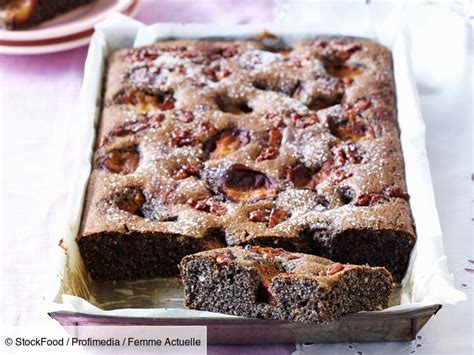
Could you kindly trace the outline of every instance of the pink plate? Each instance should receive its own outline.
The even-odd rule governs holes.
[[[18,54],[23,55],[48,53],[62,51],[82,46],[88,44],[94,31],[93,27],[98,22],[102,20],[110,14],[114,12],[120,12],[129,16],[134,16],[138,12],[139,6],[139,0],[97,0],[92,3],[81,7],[65,14],[59,16],[36,27],[30,29],[10,31],[4,30],[0,30],[0,54]]]

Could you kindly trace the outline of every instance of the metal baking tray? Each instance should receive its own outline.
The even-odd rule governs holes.
[[[328,324],[320,325],[292,322],[243,318],[239,319],[233,319],[211,318],[204,320],[197,318],[144,318],[109,316],[106,317],[73,312],[51,312],[50,316],[64,326],[108,326],[112,325],[129,326],[133,325],[146,326],[190,326],[203,325],[207,326],[207,344],[271,344],[325,342],[373,342],[396,341],[412,341],[427,321],[441,309],[441,305],[434,305],[415,310],[392,313],[382,313],[370,312],[344,315],[340,320]]]
[[[88,174],[94,137],[92,132],[78,153],[83,166],[78,172],[80,189],[76,189],[70,205],[72,209],[68,228],[69,238],[66,237],[67,256],[62,255],[56,298],[50,316],[64,326],[103,325],[207,325],[208,344],[238,344],[353,341],[358,342],[383,341],[405,341],[412,340],[429,319],[440,310],[441,304],[417,304],[412,307],[384,312],[367,312],[345,315],[338,321],[322,325],[284,321],[253,319],[211,314],[196,316],[190,310],[188,314],[183,309],[183,293],[182,286],[177,278],[146,280],[130,282],[99,282],[91,280],[85,272],[73,238],[77,232]],[[103,74],[105,59],[105,55],[98,61],[90,60],[91,53],[98,48],[90,48],[86,66],[84,82],[89,84],[89,89],[82,92],[82,104],[90,107],[83,111],[87,118],[82,130],[76,133],[87,135],[95,129],[100,110],[101,79]],[[129,23],[127,19],[119,18],[124,24],[124,30],[113,35],[118,40],[112,44],[106,42],[101,33],[95,35],[90,47],[100,47],[104,54],[111,49],[131,47],[139,30],[143,26],[136,23]],[[62,294],[76,296],[103,310],[116,310],[127,309],[127,316],[105,313],[73,311],[66,307],[61,308]],[[144,309],[161,310],[180,309],[177,315],[141,316]],[[390,306],[400,305],[401,287],[397,287],[391,298]],[[219,31],[207,29],[208,37],[229,39],[228,35],[221,35]],[[181,38],[188,38],[190,31],[184,31]],[[130,316],[130,309],[136,309],[137,313]],[[302,38],[295,33],[294,39]],[[415,258],[412,254],[411,265]]]

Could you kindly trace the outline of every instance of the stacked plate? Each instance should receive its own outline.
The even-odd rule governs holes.
[[[119,12],[129,16],[134,16],[138,12],[139,6],[139,0],[98,0],[56,17],[35,27],[29,28],[22,30],[8,30],[0,29],[0,54],[36,54],[56,52],[79,47],[88,43],[94,31],[94,25],[109,15],[114,12]]]

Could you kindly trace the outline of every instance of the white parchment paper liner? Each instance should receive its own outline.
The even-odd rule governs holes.
[[[81,94],[82,114],[76,131],[83,142],[70,153],[77,159],[77,179],[70,186],[67,219],[63,237],[67,248],[67,255],[58,247],[56,278],[51,290],[55,293],[49,300],[54,299],[47,306],[48,312],[67,311],[107,316],[150,317],[211,317],[234,318],[227,315],[176,308],[136,308],[136,290],[131,282],[129,288],[109,286],[116,299],[120,293],[120,301],[106,306],[115,310],[104,310],[93,305],[97,304],[93,284],[85,271],[74,239],[78,231],[88,177],[96,124],[100,111],[101,85],[105,60],[108,54],[119,48],[149,44],[165,38],[198,38],[215,37],[250,38],[265,29],[289,41],[304,37],[310,37],[320,34],[336,34],[369,37],[392,49],[396,86],[398,115],[401,132],[401,141],[405,159],[406,177],[411,206],[416,225],[418,239],[411,257],[409,269],[403,281],[399,305],[390,307],[380,312],[393,312],[418,309],[429,305],[453,303],[466,299],[465,294],[454,288],[452,277],[448,271],[442,240],[442,235],[435,203],[428,160],[425,145],[425,128],[419,107],[418,96],[412,75],[407,48],[407,37],[401,29],[379,35],[372,31],[365,21],[353,21],[351,28],[345,21],[339,29],[336,21],[326,18],[328,26],[298,28],[276,24],[236,26],[222,26],[191,24],[162,24],[147,26],[121,15],[113,15],[96,26],[96,31],[91,42],[86,62],[84,80]],[[101,285],[102,298],[104,290]]]

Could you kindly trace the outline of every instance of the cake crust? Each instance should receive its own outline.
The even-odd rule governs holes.
[[[403,156],[400,145],[390,51],[371,40],[348,38],[321,38],[296,42],[289,48],[268,48],[258,41],[201,41],[187,40],[165,41],[146,47],[120,50],[110,55],[105,76],[103,106],[80,233],[77,239],[85,263],[93,277],[101,279],[129,279],[167,275],[177,272],[176,264],[181,257],[197,251],[227,246],[250,245],[271,246],[329,257],[336,261],[387,267],[397,281],[403,277],[416,236],[405,186]]]

